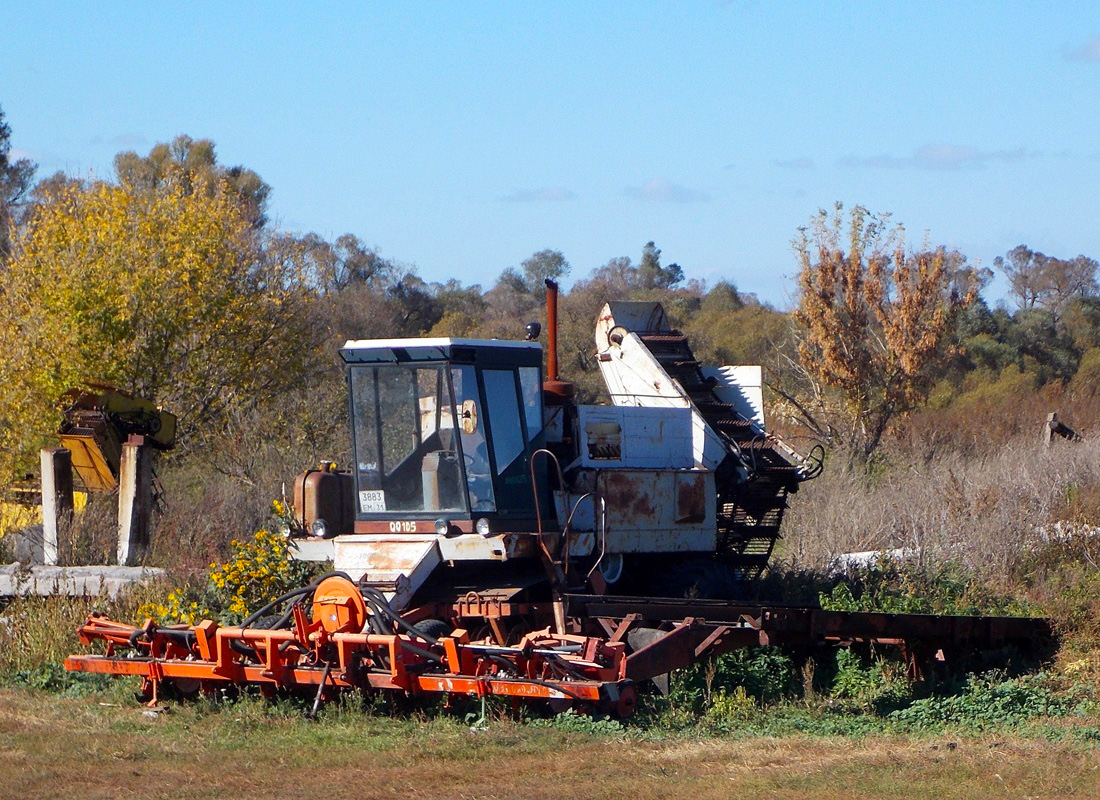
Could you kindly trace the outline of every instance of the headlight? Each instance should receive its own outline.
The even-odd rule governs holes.
[[[311,526],[311,532],[314,537],[323,539],[328,537],[327,525],[324,519],[316,519]]]
[[[477,533],[484,537],[488,537],[491,534],[489,520],[485,518],[479,518],[476,522],[476,529]]]
[[[450,523],[448,520],[440,518],[435,521],[435,530],[438,535],[447,535],[450,529]]]

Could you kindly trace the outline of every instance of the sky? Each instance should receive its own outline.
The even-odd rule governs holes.
[[[982,267],[1020,243],[1058,257],[1100,256],[1100,2],[672,2],[70,3],[14,1],[3,4],[0,32],[0,99],[16,154],[37,161],[41,178],[56,172],[110,178],[115,153],[148,149],[181,133],[215,141],[220,162],[254,169],[273,187],[268,214],[280,229],[332,238],[348,232],[429,280],[491,286],[501,271],[543,248],[562,250],[579,279],[616,256],[637,258],[650,239],[691,278],[729,282],[783,308],[790,306],[797,266],[790,242],[818,209],[859,204],[904,224],[910,240],[954,247]]]

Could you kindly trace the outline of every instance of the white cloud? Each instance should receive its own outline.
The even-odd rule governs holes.
[[[919,147],[909,156],[897,156],[885,154],[871,157],[846,157],[838,162],[843,166],[867,167],[885,169],[911,169],[948,171],[983,168],[991,163],[1012,163],[1039,157],[1041,153],[1020,148],[1012,150],[983,151],[973,147],[949,144],[936,144]]]
[[[684,186],[662,178],[654,178],[639,187],[627,187],[623,192],[629,196],[650,201],[680,203],[707,202],[711,199],[707,194],[701,191]]]
[[[500,199],[505,202],[529,203],[534,202],[554,202],[574,200],[578,196],[568,188],[560,187],[549,187],[533,190],[518,189]]]
[[[788,169],[803,170],[812,169],[815,165],[813,159],[806,157],[798,157],[796,158],[781,160],[773,160],[772,163],[775,166]]]
[[[1076,48],[1067,48],[1063,49],[1063,57],[1067,60],[1071,61],[1100,62],[1100,35],[1096,35],[1086,43]]]

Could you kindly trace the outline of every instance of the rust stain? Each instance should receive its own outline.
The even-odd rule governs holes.
[[[705,482],[702,475],[680,476],[677,481],[677,493],[676,522],[699,522],[705,520],[706,503]]]
[[[606,497],[609,508],[637,520],[656,516],[651,490],[652,476],[638,476],[626,473],[610,473],[606,479]]]
[[[632,511],[636,518],[653,516],[655,511],[650,501],[650,496],[646,493],[640,493],[635,502]]]

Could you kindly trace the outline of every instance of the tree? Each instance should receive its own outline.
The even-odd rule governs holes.
[[[1049,256],[1020,244],[1007,253],[1007,258],[998,257],[993,263],[1009,278],[1012,292],[1021,310],[1044,310],[1050,317],[1052,324],[1057,325],[1068,304],[1077,296],[1094,296],[1100,288],[1097,281],[1098,262],[1081,254],[1074,259],[1062,259]]]
[[[636,266],[630,258],[625,256],[612,258],[604,265],[594,270],[589,282],[596,284],[603,284],[621,300],[632,294],[670,290],[683,281],[684,275],[682,268],[676,263],[664,268],[660,262],[661,251],[651,240],[644,246],[640,263]]]
[[[701,300],[701,312],[734,312],[746,307],[746,298],[732,282],[721,280],[710,289]],[[752,295],[748,295],[748,299],[755,302],[756,298]]]
[[[844,446],[855,460],[865,461],[874,453],[891,420],[924,402],[946,353],[955,315],[977,297],[978,276],[966,266],[964,256],[941,247],[906,251],[903,229],[857,205],[849,212],[846,236],[841,204],[831,213],[821,211],[794,241],[799,263],[799,304],[793,316],[800,329],[797,361],[789,360],[798,377],[797,388],[779,388],[780,394],[814,432],[832,444]]]
[[[544,249],[534,253],[522,262],[521,266],[524,280],[529,292],[540,298],[545,298],[545,280],[558,280],[569,273],[571,266],[560,251],[548,249]]]
[[[434,295],[430,286],[415,274],[409,273],[387,290],[387,296],[394,304],[398,312],[398,325],[395,334],[405,336],[417,336],[433,328],[443,316],[443,308]]]
[[[195,139],[186,135],[179,135],[170,143],[159,143],[152,148],[148,156],[140,156],[132,151],[120,153],[115,157],[114,164],[118,180],[123,187],[135,191],[154,191],[169,180],[185,193],[200,190],[207,192],[223,191],[228,187],[241,204],[243,214],[254,228],[262,228],[267,222],[265,211],[271,187],[255,172],[242,166],[226,167],[218,163],[214,143],[207,139]]]
[[[507,291],[522,294],[529,294],[529,285],[526,278],[518,270],[513,267],[507,267],[501,273],[497,280],[496,287]]]
[[[32,183],[36,166],[31,160],[24,158],[12,159],[10,141],[11,129],[4,119],[2,108],[0,108],[0,261],[9,254],[12,229],[16,223]]]
[[[314,232],[298,237],[283,233],[271,237],[271,243],[286,252],[287,257],[298,257],[302,259],[300,269],[322,294],[333,294],[342,292],[352,286],[361,285],[382,293],[403,276],[401,268],[393,262],[383,257],[374,249],[367,246],[355,235],[346,232],[331,243]]]
[[[277,394],[307,376],[318,333],[309,326],[311,297],[292,260],[265,250],[232,185],[197,186],[192,176],[167,174],[152,188],[101,184],[60,186],[50,201],[38,206],[15,241],[0,308],[0,345],[7,354],[0,367],[0,466],[10,471],[13,456],[28,456],[58,424],[54,404],[63,390],[94,379],[152,399],[179,416],[181,440],[202,426],[215,426],[226,407],[250,405]]]
[[[706,363],[737,365],[761,364],[770,369],[776,348],[780,342],[789,337],[790,319],[787,314],[760,303],[751,295],[742,295],[733,284],[724,281],[718,283],[701,299],[698,310],[687,317],[682,324],[682,330],[688,335],[697,358]]]
[[[580,283],[587,285],[602,286],[609,295],[609,299],[627,299],[629,294],[639,288],[638,271],[628,256],[612,257],[607,263],[594,270],[588,280]]]
[[[662,267],[660,261],[661,251],[653,241],[648,241],[644,247],[638,271],[641,288],[646,289],[669,289],[682,281],[684,277],[683,269],[677,264],[671,264],[666,267]]]

